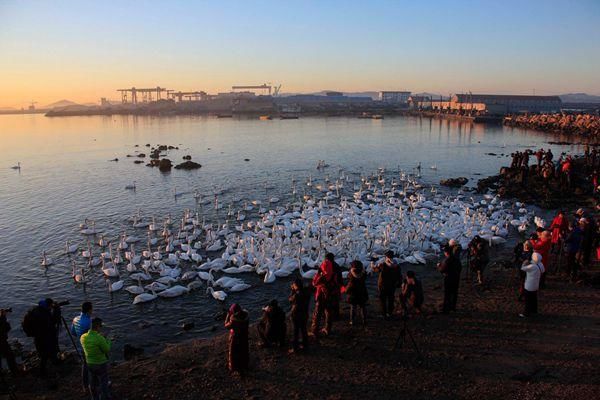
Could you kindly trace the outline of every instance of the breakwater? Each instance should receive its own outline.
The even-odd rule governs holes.
[[[576,136],[599,137],[600,133],[600,116],[589,114],[571,114],[555,113],[553,114],[544,114],[522,115],[509,116],[504,119],[504,124],[511,126],[534,129],[549,132],[553,132],[573,135]]]

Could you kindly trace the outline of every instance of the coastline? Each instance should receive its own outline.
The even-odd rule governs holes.
[[[382,399],[405,397],[421,399],[440,398],[478,399],[483,398],[593,398],[600,380],[596,361],[600,355],[600,329],[597,324],[599,295],[597,289],[567,282],[556,275],[549,276],[547,288],[540,295],[541,315],[526,321],[518,318],[522,305],[516,301],[515,276],[504,267],[513,250],[506,246],[495,253],[487,274],[489,280],[485,287],[474,286],[461,279],[458,312],[446,316],[434,312],[442,297],[441,276],[428,265],[429,278],[425,278],[426,309],[423,315],[412,318],[408,325],[424,357],[419,362],[410,341],[401,349],[391,350],[402,326],[401,319],[386,321],[378,317],[376,293],[370,289],[369,324],[367,331],[347,325],[348,306],[342,302],[342,320],[334,323],[334,335],[313,344],[308,353],[288,356],[283,348],[258,348],[256,330],[252,328],[250,338],[250,371],[243,377],[231,376],[226,369],[227,334],[223,333],[209,339],[194,339],[168,347],[161,353],[111,366],[111,376],[115,398],[130,399],[215,399],[234,398],[275,399],[287,397],[294,399],[318,399],[367,398],[375,392]],[[58,371],[61,377],[58,388],[50,391],[29,375],[17,383],[17,398],[70,400],[82,398],[77,367],[72,360]],[[371,285],[376,277],[369,277]]]

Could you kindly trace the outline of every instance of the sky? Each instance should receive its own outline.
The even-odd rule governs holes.
[[[560,1],[515,0],[343,1],[326,0],[314,1],[252,1],[132,0],[128,1],[0,0],[0,107],[23,107],[36,100],[41,106],[64,98],[78,102],[98,102],[100,98],[119,99],[118,88],[159,86],[182,91],[204,90],[210,93],[228,91],[233,84],[282,84],[282,92],[311,92],[325,89],[347,91],[405,90],[446,94],[467,91],[475,93],[555,94],[582,92],[600,95],[600,0]]]

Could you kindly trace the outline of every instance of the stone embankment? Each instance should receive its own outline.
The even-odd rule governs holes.
[[[600,136],[600,116],[588,114],[570,114],[556,113],[554,114],[542,114],[522,115],[506,117],[504,121],[505,125],[534,129],[549,132],[568,134],[576,136],[596,137]]]

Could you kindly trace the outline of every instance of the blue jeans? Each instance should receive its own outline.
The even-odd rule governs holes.
[[[91,395],[92,400],[110,400],[111,398],[109,387],[108,362],[103,364],[93,365],[88,365],[87,367],[89,374],[89,387]]]

